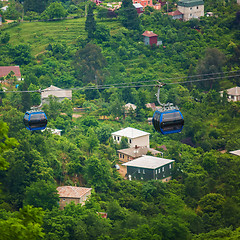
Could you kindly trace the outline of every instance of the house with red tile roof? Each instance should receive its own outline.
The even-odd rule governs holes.
[[[168,14],[170,17],[171,15],[173,19],[177,19],[182,20],[183,18],[183,13],[178,10],[177,10],[173,12],[169,12]]]
[[[149,45],[151,46],[155,44],[156,46],[161,45],[161,41],[158,41],[158,35],[154,33],[152,32],[154,31],[146,31],[141,35],[144,36],[144,43],[145,45]]]
[[[21,74],[19,66],[0,66],[0,78],[4,78],[11,72],[13,72],[15,77],[16,77],[18,81],[22,80]]]
[[[57,189],[59,195],[60,201],[59,203],[60,209],[65,209],[63,208],[67,205],[65,204],[69,204],[72,202],[74,202],[76,204],[80,204],[84,205],[87,199],[91,194],[91,192],[92,188],[79,187],[71,186],[59,186]]]

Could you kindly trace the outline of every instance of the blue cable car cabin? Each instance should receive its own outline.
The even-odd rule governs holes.
[[[180,111],[175,109],[171,109],[173,110],[162,111],[164,112],[156,111],[155,112],[153,116],[152,121],[154,127],[157,132],[160,132],[165,135],[166,134],[178,133],[182,131],[184,123],[184,120],[182,115]]]
[[[32,131],[39,130],[44,130],[46,128],[47,124],[47,118],[46,114],[42,111],[27,111],[24,116],[23,120],[25,125],[27,129]]]

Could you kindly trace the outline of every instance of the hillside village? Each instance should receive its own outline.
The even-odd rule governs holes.
[[[238,239],[240,226],[239,182],[240,140],[240,80],[239,76],[240,56],[240,1],[185,0],[167,1],[125,0],[121,2],[68,0],[64,1],[5,0],[0,2],[0,79],[1,83],[0,106],[1,145],[0,170],[0,239],[97,239],[142,239],[183,240]],[[183,128],[177,133],[163,134],[157,128],[153,117],[156,112],[166,112],[171,109],[181,112],[184,119]],[[26,118],[26,112],[29,116],[43,112],[47,119],[43,131],[25,127],[30,118]]]

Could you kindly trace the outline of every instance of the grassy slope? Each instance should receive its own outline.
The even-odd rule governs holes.
[[[85,18],[80,18],[78,19],[64,20],[60,21],[44,22],[28,22],[22,23],[17,26],[6,30],[10,35],[10,44],[16,45],[21,43],[30,44],[32,49],[32,54],[35,55],[45,50],[45,48],[49,43],[53,43],[57,41],[64,42],[67,44],[71,44],[79,37],[86,38],[85,23]],[[118,22],[113,20],[107,22],[107,26],[111,29],[111,34],[115,34],[116,32],[121,26]]]

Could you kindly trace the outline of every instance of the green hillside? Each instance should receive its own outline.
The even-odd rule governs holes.
[[[213,16],[183,22],[171,18],[166,11],[175,11],[177,1],[171,1],[159,11],[147,7],[142,15],[138,16],[131,0],[125,0],[121,9],[115,13],[106,11],[106,1],[99,6],[89,2],[75,1],[40,1],[30,0],[20,1],[10,0],[8,12],[0,12],[5,22],[0,30],[0,67],[18,65],[24,80],[18,81],[12,72],[1,78],[0,102],[0,240],[24,239],[69,240],[156,240],[239,239],[240,221],[240,158],[228,152],[240,149],[240,102],[229,102],[225,90],[222,95],[219,91],[240,85],[240,6],[232,1],[215,1],[205,0],[205,11],[213,12]],[[130,147],[128,139],[123,137],[118,144],[110,134],[128,126],[150,133],[150,147],[162,152],[156,156],[175,161],[169,170],[163,168],[153,171],[153,179],[146,182],[147,169],[136,169],[130,177],[119,158],[118,150]],[[149,122],[155,110],[145,107],[147,103],[158,106],[156,95],[158,80],[165,83],[160,92],[160,102],[165,103],[169,102],[179,107],[184,119],[184,126],[181,133],[164,135],[157,132]],[[56,97],[52,97],[41,108],[47,116],[47,131],[28,131],[23,124],[24,113],[41,103],[39,89],[45,89],[51,85],[72,91],[72,99],[65,99],[60,103]],[[69,186],[91,188],[91,197],[84,199],[85,205],[70,203],[62,211],[58,205],[68,201],[67,197],[59,199],[57,186]],[[162,45],[144,45],[142,33],[146,31],[154,31]],[[127,111],[123,106],[128,103],[135,104],[136,109]],[[61,136],[52,134],[52,129],[61,129]],[[61,19],[69,16],[82,16],[74,19]],[[17,22],[10,24],[6,23],[7,18]],[[165,179],[165,174],[171,174],[171,179]],[[18,22],[24,13],[24,22]],[[87,17],[82,17],[87,9]],[[153,154],[148,150],[147,155]]]

